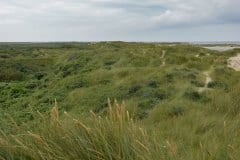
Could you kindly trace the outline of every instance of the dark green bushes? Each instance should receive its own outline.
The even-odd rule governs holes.
[[[109,66],[110,66],[116,63],[116,61],[114,60],[108,60],[104,62],[104,65]]]
[[[166,63],[173,64],[179,64],[177,65],[183,64],[188,62],[188,59],[186,57],[182,56],[174,55],[176,56],[167,57],[166,62]]]
[[[151,109],[155,106],[156,102],[154,99],[149,99],[147,100],[143,100],[139,102],[138,107],[142,109],[143,110],[147,110]]]
[[[0,58],[6,59],[12,57],[8,54],[0,54]]]
[[[19,86],[15,86],[17,87],[11,88],[10,92],[10,96],[13,98],[16,98],[24,96],[26,93],[27,95],[27,91],[23,88]]]
[[[148,86],[153,88],[157,88],[158,86],[158,82],[155,80],[151,80],[148,82]]]
[[[10,69],[5,68],[5,69],[0,70],[0,81],[21,81],[25,80],[26,76],[22,73],[18,71],[17,71],[14,69],[8,68]]]
[[[87,84],[86,80],[77,80],[76,82],[72,82],[72,83],[66,86],[67,88],[72,89],[80,88],[88,86],[87,85]]]
[[[190,90],[185,91],[184,95],[183,96],[188,99],[194,101],[206,102],[209,101],[209,97],[208,99],[205,94],[200,92],[189,89]]]
[[[133,94],[137,92],[139,89],[140,91],[141,86],[139,85],[134,85],[130,86],[128,90],[128,94]]]
[[[40,82],[38,81],[30,81],[26,84],[26,88],[29,89],[34,89],[38,87],[39,85],[40,87]]]
[[[207,87],[209,88],[218,89],[227,89],[228,88],[226,84],[220,81],[213,81],[209,83],[208,83]]]
[[[191,84],[192,84],[197,87],[204,87],[205,86],[204,82],[201,82],[197,80],[191,80]]]

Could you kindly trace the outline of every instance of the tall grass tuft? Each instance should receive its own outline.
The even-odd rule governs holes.
[[[150,136],[144,128],[133,120],[125,108],[125,103],[119,104],[115,101],[112,105],[109,99],[108,103],[109,104],[107,116],[101,117],[92,112],[91,113],[88,119],[81,120],[81,119],[71,117],[68,113],[65,112],[64,120],[59,119],[57,102],[55,100],[55,105],[51,111],[50,118],[38,112],[39,117],[44,120],[40,126],[32,128],[32,130],[22,129],[7,136],[2,130],[0,134],[0,159],[34,159],[38,160],[63,159],[81,159],[94,160],[98,159],[107,160],[127,160],[138,159],[142,160],[157,159],[163,159],[165,154],[163,154],[162,149],[153,136]],[[173,154],[174,150],[169,142],[170,153]]]

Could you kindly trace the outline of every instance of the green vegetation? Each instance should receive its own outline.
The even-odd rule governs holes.
[[[58,119],[58,108],[56,105],[52,110],[50,119],[39,113],[38,120],[43,122],[41,128],[33,127],[34,130],[37,134],[32,131],[29,131],[25,133],[19,133],[16,135],[9,136],[2,134],[0,140],[2,158],[11,159],[93,159],[91,160],[100,159],[120,159],[156,159],[162,156],[159,151],[161,151],[160,146],[155,140],[148,136],[145,130],[135,123],[133,121],[123,105],[119,106],[116,102],[114,106],[109,108],[107,119],[99,117],[92,112],[91,119],[84,119],[84,122],[78,119],[74,119],[66,113],[66,117],[63,122]],[[165,148],[165,154],[168,154]],[[15,126],[17,131],[18,126]],[[25,129],[29,129],[27,126]]]
[[[227,67],[227,59],[239,53],[239,49],[223,52],[212,51],[198,46],[183,44],[174,45],[151,43],[98,42],[100,43],[38,43],[14,44],[4,43],[0,44],[0,119],[1,123],[0,146],[0,159],[148,159],[191,159],[195,160],[210,159],[238,159],[240,155],[239,129],[240,101],[240,73]],[[116,104],[110,109],[107,98],[120,100],[124,100],[126,104],[120,106]],[[212,81],[206,84],[206,72],[208,72]],[[50,111],[55,102],[55,98],[59,102],[59,106]],[[64,111],[69,113],[64,117]],[[92,117],[88,117],[91,110]]]

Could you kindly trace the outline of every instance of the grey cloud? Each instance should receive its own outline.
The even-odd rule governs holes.
[[[238,0],[149,0],[62,0],[41,0],[37,1],[29,0],[0,0],[0,41],[14,41],[14,39],[25,40],[61,40],[125,40],[129,39],[144,40],[150,40],[158,38],[162,40],[170,38],[163,37],[164,33],[176,33],[169,36],[173,39],[181,39],[179,32],[187,34],[188,31],[209,32],[213,30],[214,26],[220,30],[236,32],[232,36],[233,40],[239,39],[234,35],[239,35],[237,28],[240,24],[240,1]],[[189,40],[196,38],[189,36]],[[210,36],[206,35],[206,39],[211,38]],[[59,31],[62,34],[58,35]],[[208,31],[206,27],[210,29]]]

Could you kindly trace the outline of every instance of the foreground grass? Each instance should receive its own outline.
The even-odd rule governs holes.
[[[116,101],[112,107],[109,101],[109,106],[106,115],[101,117],[92,112],[89,117],[81,120],[73,117],[66,113],[62,121],[59,118],[57,103],[52,110],[50,116],[46,116],[38,112],[36,116],[38,120],[36,127],[30,126],[17,126],[15,122],[11,120],[12,129],[10,133],[1,132],[0,137],[0,158],[9,160],[22,159],[46,160],[55,159],[73,159],[94,160],[98,159],[107,160],[136,160],[140,159],[144,160],[179,159],[188,159],[197,160],[210,159],[235,160],[240,156],[239,149],[239,133],[240,117],[238,116],[234,119],[226,121],[224,118],[213,118],[212,121],[202,119],[201,113],[196,113],[186,117],[191,118],[191,123],[187,118],[174,116],[176,117],[172,119],[165,119],[165,126],[156,125],[155,128],[150,125],[143,125],[138,121],[134,120],[125,107],[124,103],[119,105]],[[187,127],[192,126],[196,126],[191,128],[192,132],[186,133]],[[203,132],[209,132],[203,136],[200,136]],[[167,124],[172,126],[166,126]]]
[[[110,159],[108,160],[117,159],[158,159],[164,156],[161,150],[160,146],[154,138],[149,136],[143,128],[138,125],[130,118],[129,113],[125,109],[124,104],[120,106],[116,102],[113,107],[109,104],[108,116],[104,117],[98,117],[93,112],[88,120],[82,121],[71,117],[66,113],[65,113],[69,120],[60,121],[58,118],[58,108],[56,105],[51,112],[51,118],[48,119],[39,113],[42,121],[41,127],[38,127],[30,131],[22,129],[16,128],[16,133],[11,135],[7,135],[3,132],[1,133],[0,144],[0,151],[1,159],[94,159]]]

